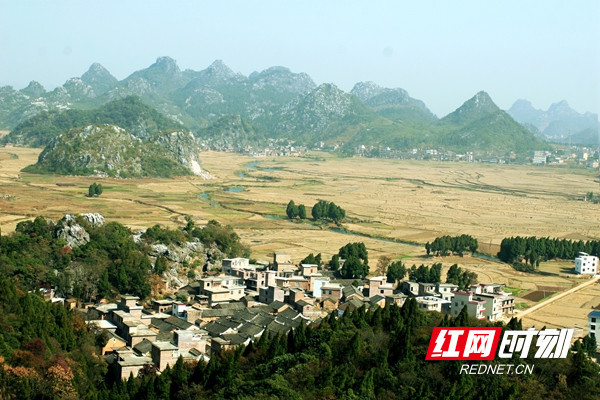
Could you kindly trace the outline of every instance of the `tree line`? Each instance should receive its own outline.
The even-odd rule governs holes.
[[[503,239],[500,246],[500,250],[497,255],[500,260],[510,264],[522,262],[530,264],[532,267],[539,266],[540,261],[545,261],[553,259],[574,259],[580,251],[591,255],[600,256],[600,241],[596,240],[583,241],[581,240],[576,241],[567,239],[550,238],[526,237],[517,236]]]
[[[311,214],[314,220],[329,220],[338,223],[342,221],[345,218],[346,214],[345,210],[333,202],[329,202],[322,200],[320,200],[312,207]],[[294,201],[290,200],[286,207],[286,214],[289,219],[296,219],[294,218],[307,219],[307,214],[306,207],[302,204],[296,205]]]
[[[286,208],[286,214],[289,219],[296,219],[294,218],[306,219],[307,217],[306,208],[303,204],[297,205],[295,204],[293,200],[290,200]]]
[[[409,276],[409,280],[419,283],[437,283],[441,282],[441,277],[442,263],[436,263],[429,267],[422,264],[418,267],[414,264],[408,271]]]
[[[453,237],[448,235],[436,238],[432,243],[426,242],[425,247],[428,256],[432,253],[437,256],[447,256],[451,254],[463,256],[466,251],[473,253],[477,251],[478,245],[478,240],[472,237],[473,236],[463,234],[463,235]]]

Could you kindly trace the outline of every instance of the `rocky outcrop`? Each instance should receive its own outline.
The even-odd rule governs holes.
[[[93,63],[87,71],[81,76],[81,80],[92,88],[97,94],[101,94],[106,92],[118,85],[118,80],[113,76],[103,66],[98,63]]]
[[[199,274],[202,270],[209,270],[220,265],[225,255],[214,247],[206,247],[198,240],[193,242],[186,242],[179,244],[155,244],[151,245],[148,254],[153,265],[159,256],[164,257],[168,263],[168,267],[162,277],[165,281],[168,288],[176,289],[186,285],[193,279],[188,275],[190,271],[194,271]],[[137,241],[141,241],[141,232],[135,232],[134,237]]]
[[[67,175],[82,175],[105,176],[125,178],[149,176],[156,177],[167,177],[190,174],[191,168],[180,161],[186,154],[183,146],[178,146],[182,149],[178,154],[174,154],[171,149],[141,140],[119,126],[106,124],[73,129],[68,132],[59,134],[44,150],[40,155],[37,163],[25,169],[30,172],[41,173],[55,173]]]
[[[57,222],[54,232],[55,237],[64,239],[69,247],[74,248],[88,243],[90,239],[88,232],[80,225],[76,221],[75,217],[71,214],[66,214],[62,219]]]
[[[91,226],[96,227],[103,226],[105,222],[104,218],[101,214],[97,213],[82,213],[84,214],[80,214]]]
[[[200,167],[197,144],[195,138],[191,133],[182,131],[177,131],[158,135],[152,141],[172,154],[176,161],[183,165],[193,172],[196,175],[206,179],[212,179],[211,175]]]

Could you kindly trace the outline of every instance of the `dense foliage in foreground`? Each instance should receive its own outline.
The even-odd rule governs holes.
[[[535,364],[534,375],[460,375],[460,362],[428,362],[424,360],[433,326],[472,326],[480,323],[468,319],[463,312],[453,322],[437,313],[421,313],[414,300],[410,300],[401,308],[393,306],[366,311],[361,309],[337,318],[333,315],[314,326],[301,326],[287,335],[263,336],[256,342],[235,351],[214,355],[209,362],[184,364],[181,360],[158,376],[151,368],[144,369],[142,376],[123,381],[114,381],[98,355],[98,338],[88,331],[80,318],[60,306],[44,302],[40,296],[19,291],[8,279],[1,278],[0,286],[0,398],[29,399],[157,399],[400,399],[407,398],[442,399],[448,398],[529,399],[591,399],[600,396],[600,368],[586,357],[583,351],[572,353],[565,359],[538,360],[502,360],[511,364],[525,363]],[[513,320],[507,327],[520,330],[520,324]]]
[[[63,399],[96,398],[95,395],[104,388],[107,369],[105,362],[98,356],[97,339],[96,335],[89,331],[83,319],[59,304],[54,304],[45,301],[40,295],[21,291],[10,279],[0,276],[0,399]]]

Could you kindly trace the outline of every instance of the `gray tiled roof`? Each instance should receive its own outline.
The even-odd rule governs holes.
[[[238,329],[238,333],[247,335],[248,336],[254,337],[262,332],[265,328],[260,326],[255,325],[251,323],[247,323]]]
[[[298,314],[298,312],[291,308],[289,308],[279,312],[277,316],[279,317],[279,316],[291,319],[295,318]]]
[[[267,330],[273,333],[286,333],[292,328],[289,326],[283,325],[274,321],[267,326]]]
[[[250,321],[254,319],[252,318],[255,318],[257,314],[246,310],[241,310],[243,311],[237,311],[233,314],[232,318],[239,321]]]
[[[246,306],[241,302],[232,302],[228,303],[222,303],[217,305],[216,308],[226,309],[237,310],[241,310],[246,308]]]
[[[136,344],[133,348],[138,354],[143,355],[144,355],[150,352],[152,347],[152,342],[146,339],[145,339],[140,342],[141,343]]]
[[[174,326],[178,329],[186,330],[193,326],[193,324],[175,316],[171,316],[167,318],[164,321]]]
[[[230,316],[234,315],[237,311],[238,310],[230,309],[206,309],[201,311],[200,318],[210,318],[219,317]]]

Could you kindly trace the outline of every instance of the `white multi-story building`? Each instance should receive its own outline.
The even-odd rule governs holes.
[[[578,274],[587,274],[596,275],[598,268],[599,258],[594,256],[590,256],[589,254],[582,252],[581,251],[575,259],[575,272]]]
[[[598,343],[600,343],[600,310],[594,310],[588,314],[588,335],[596,338]]]
[[[484,300],[474,297],[474,293],[471,291],[457,291],[459,290],[453,292],[454,295],[452,299],[451,314],[454,317],[458,316],[462,309],[466,306],[468,315],[481,320],[486,318],[485,314],[486,310],[486,300]]]
[[[507,293],[500,291],[500,289],[504,285],[492,284],[471,285],[471,288],[476,291],[453,291],[451,314],[455,318],[466,304],[469,316],[479,319],[486,319],[490,321],[497,321],[502,315],[514,312],[514,297]]]
[[[443,298],[432,296],[419,296],[414,298],[416,299],[418,309],[425,311],[448,312],[450,308],[450,301],[442,299]]]

